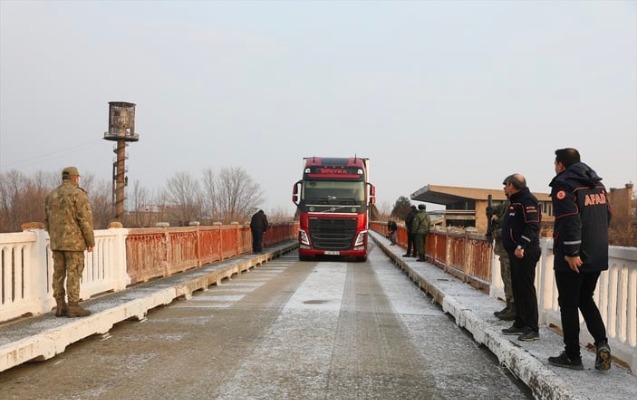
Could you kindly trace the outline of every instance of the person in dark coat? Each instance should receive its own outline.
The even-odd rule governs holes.
[[[556,175],[550,183],[553,208],[555,218],[553,235],[554,243],[554,268],[557,287],[565,349],[558,357],[549,357],[549,363],[556,366],[582,370],[579,337],[580,329],[579,312],[580,310],[587,327],[595,342],[596,350],[595,369],[602,371],[610,370],[611,362],[611,353],[607,339],[605,326],[593,296],[601,271],[608,269],[608,252],[609,246],[608,229],[611,217],[611,213],[606,190],[600,178],[593,169],[580,161],[580,154],[576,149],[567,148],[555,150],[555,169]]]
[[[390,240],[392,246],[396,244],[396,239],[398,227],[396,222],[392,220],[389,220],[387,224],[388,230],[387,238]]]
[[[407,250],[403,257],[416,257],[415,235],[412,231],[412,226],[417,213],[417,209],[415,205],[411,205],[410,211],[405,219],[405,225],[408,237],[407,242]]]
[[[539,203],[536,197],[532,194],[527,186],[525,178],[520,174],[514,174],[507,177],[503,182],[505,194],[509,197],[510,204],[503,217],[502,224],[502,243],[509,256],[514,303],[516,307],[515,321],[511,327],[502,330],[503,334],[518,335],[518,340],[525,341],[539,340],[538,311],[538,306],[536,290],[534,285],[537,263],[541,255],[541,250],[539,244],[539,236],[541,220],[541,212]]]
[[[261,209],[252,216],[250,225],[252,236],[252,249],[253,253],[261,253],[263,248],[262,244],[263,240],[263,235],[267,230],[269,226],[268,222],[267,217],[262,209]]]

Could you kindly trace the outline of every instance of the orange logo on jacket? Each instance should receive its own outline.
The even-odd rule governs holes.
[[[562,190],[560,190],[556,195],[557,199],[560,200],[564,199],[566,196],[566,192]]]
[[[587,206],[598,205],[602,205],[607,203],[606,197],[605,193],[600,193],[596,194],[587,194],[585,197],[584,205]]]

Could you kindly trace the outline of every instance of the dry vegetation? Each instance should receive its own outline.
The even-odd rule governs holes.
[[[127,212],[122,221],[124,227],[152,227],[158,222],[167,222],[172,226],[187,226],[194,220],[203,225],[209,225],[215,222],[227,223],[235,221],[241,223],[247,222],[263,201],[263,194],[260,186],[241,168],[222,168],[217,175],[211,169],[204,170],[199,180],[189,173],[177,172],[167,180],[164,188],[152,193],[137,181],[127,188],[126,208]],[[22,224],[34,222],[44,223],[44,202],[48,192],[60,184],[59,174],[39,172],[31,177],[14,170],[0,174],[0,232],[20,232]],[[114,213],[111,182],[99,181],[91,174],[82,174],[80,184],[88,193],[93,212],[95,229],[105,229],[113,220]],[[289,221],[293,218],[280,209],[265,210],[271,222]]]

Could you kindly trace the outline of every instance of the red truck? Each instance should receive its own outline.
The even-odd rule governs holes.
[[[351,257],[359,261],[367,261],[369,214],[370,208],[375,202],[375,187],[368,181],[369,169],[369,159],[357,157],[348,158],[307,157],[303,159],[303,177],[293,185],[293,202],[297,205],[299,220],[299,259],[303,261],[321,255]]]

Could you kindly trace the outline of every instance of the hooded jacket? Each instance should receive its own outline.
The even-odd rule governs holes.
[[[564,255],[573,256],[579,255],[583,262],[580,271],[599,271],[608,269],[608,228],[611,217],[610,206],[605,188],[596,172],[586,164],[579,162],[570,166],[553,178],[549,185],[552,189],[551,195],[555,219],[553,236],[554,242],[554,270],[559,271],[569,271],[568,263],[564,259]]]

